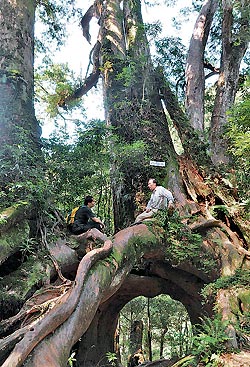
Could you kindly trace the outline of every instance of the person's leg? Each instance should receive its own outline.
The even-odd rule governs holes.
[[[135,220],[135,224],[136,223],[143,221],[145,219],[147,219],[153,217],[154,213],[154,211],[152,210],[148,212],[145,211],[137,216]]]
[[[73,223],[72,227],[72,231],[71,231],[74,235],[78,235],[83,233],[87,231],[90,228],[86,228],[87,225],[79,223],[77,221]]]
[[[88,228],[95,228],[102,232],[103,232],[102,228],[100,224],[101,223],[98,223],[93,221],[89,221],[87,225],[90,227]]]

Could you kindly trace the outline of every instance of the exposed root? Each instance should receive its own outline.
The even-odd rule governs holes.
[[[20,311],[14,316],[6,320],[0,321],[0,330],[2,335],[7,333],[11,329],[15,328],[15,325],[17,325],[25,319],[26,321],[30,314],[34,313],[39,312],[39,308],[42,309],[42,305],[46,304],[47,302],[55,300],[61,296],[65,292],[65,288],[70,286],[70,284],[67,285],[63,284],[59,286],[55,286],[51,285],[42,289],[38,291],[29,299],[25,303]]]
[[[40,232],[41,234],[42,242],[46,248],[53,263],[60,279],[64,282],[66,283],[70,281],[62,275],[61,269],[55,257],[51,252],[47,241],[47,231],[45,225],[44,227],[44,231],[40,225]]]
[[[56,330],[62,323],[66,321],[75,309],[78,303],[88,271],[97,261],[106,257],[110,252],[112,248],[112,240],[106,240],[102,248],[95,249],[87,254],[82,260],[79,265],[75,280],[74,282],[67,292],[57,299],[53,308],[49,310],[45,316],[34,325],[27,330],[26,331],[21,341],[15,345],[13,352],[9,356],[3,364],[2,367],[8,367],[13,366],[17,367],[21,366],[27,357],[39,342],[45,338],[48,335]]]
[[[216,220],[215,218],[211,218],[200,222],[191,224],[189,227],[191,230],[199,232],[203,232],[213,227],[217,227],[221,228],[224,232],[226,232],[228,236],[231,240],[235,248],[240,255],[244,255],[244,257],[248,260],[250,260],[250,251],[246,250],[243,246],[243,244],[240,240],[236,233],[232,231],[229,227],[220,220]]]

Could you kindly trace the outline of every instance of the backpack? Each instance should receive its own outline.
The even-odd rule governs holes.
[[[79,208],[79,206],[74,208],[71,210],[72,211],[68,213],[65,219],[67,227],[70,229],[72,226],[74,222],[75,216],[76,213]]]

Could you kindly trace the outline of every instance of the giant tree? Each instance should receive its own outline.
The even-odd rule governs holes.
[[[17,5],[15,2],[5,1],[1,1],[0,19],[1,23],[1,64],[0,68],[1,78],[0,86],[1,90],[0,126],[1,132],[0,140],[1,150],[1,191],[2,201],[13,190],[13,196],[19,199],[23,199],[27,193],[24,180],[32,182],[37,178],[38,169],[42,162],[40,146],[40,129],[35,116],[33,100],[34,92],[34,79],[33,75],[34,59],[34,32],[35,10],[35,3],[29,1],[25,1]]]
[[[143,22],[139,0],[124,0],[122,4],[118,0],[100,1],[96,0],[82,18],[83,34],[89,39],[89,22],[94,15],[99,19],[100,30],[97,42],[93,50],[93,71],[71,98],[78,98],[96,84],[98,78],[102,75],[107,125],[112,126],[113,136],[109,137],[112,153],[111,174],[114,208],[114,219],[117,232],[109,241],[105,236],[98,236],[104,245],[87,253],[78,264],[76,249],[84,245],[87,236],[98,237],[95,232],[71,240],[60,234],[60,241],[47,237],[44,226],[41,232],[41,240],[55,265],[60,262],[63,273],[57,265],[58,278],[54,284],[55,272],[48,258],[45,264],[37,261],[40,273],[46,274],[46,279],[39,278],[16,306],[18,313],[2,322],[2,334],[8,336],[1,341],[1,361],[4,366],[65,366],[73,346],[77,351],[77,360],[80,365],[94,366],[104,360],[106,353],[114,350],[114,336],[120,311],[127,302],[139,295],[153,297],[159,294],[167,294],[184,304],[194,325],[204,313],[212,317],[214,305],[223,319],[228,321],[227,332],[230,337],[228,343],[230,347],[241,348],[249,344],[248,328],[249,300],[248,278],[250,254],[248,250],[249,229],[244,206],[236,202],[233,189],[227,177],[214,166],[200,133],[203,128],[203,98],[194,98],[196,90],[204,93],[204,76],[202,65],[208,34],[217,3],[211,0],[207,0],[201,10],[192,41],[196,48],[196,56],[191,48],[188,57],[186,115],[164,77],[161,68],[153,68]],[[164,212],[148,225],[142,224],[132,227],[124,228],[133,219],[136,194],[143,193],[148,175],[155,176],[172,190],[176,199],[176,213],[169,219]],[[231,81],[231,69],[225,72],[227,60],[236,73],[230,97],[223,106],[220,118],[216,123],[221,129],[226,120],[226,112],[233,102],[240,60],[244,53],[249,36],[247,32],[237,41],[242,47],[236,64],[230,64],[231,52],[222,54],[223,64],[220,71],[227,82]],[[236,28],[232,15],[235,10],[228,1],[221,3],[223,21],[222,44],[228,43],[228,37]],[[163,104],[178,132],[184,152],[181,156],[175,152]],[[236,5],[238,24],[246,24],[249,20],[249,7],[240,0]],[[14,220],[5,212],[6,222],[0,227],[6,238]],[[217,280],[211,288],[210,298],[202,302],[201,291],[204,286]],[[149,160],[159,160],[166,162],[166,168],[160,171],[149,165]],[[199,65],[199,78],[192,80],[192,73],[195,69],[194,60]],[[217,95],[224,98],[225,89],[218,82]],[[9,275],[2,280],[7,290],[11,280]],[[34,295],[34,286],[44,288]],[[4,257],[11,257],[14,251],[8,251]],[[13,283],[10,294],[17,291]]]

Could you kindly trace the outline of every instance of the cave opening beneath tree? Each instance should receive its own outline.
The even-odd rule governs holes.
[[[128,362],[132,365],[133,363],[147,361],[152,361],[160,359],[170,359],[176,357],[180,358],[187,354],[191,346],[192,326],[187,310],[182,303],[173,299],[168,294],[162,294],[152,298],[141,296],[135,298],[126,304],[121,310],[115,335],[115,350],[121,358],[122,365],[126,366]]]
[[[120,285],[116,288],[114,280],[115,291],[106,295],[98,307],[91,323],[85,333],[81,335],[79,341],[73,350],[78,366],[89,366],[93,367],[97,365],[110,366],[109,358],[117,358],[117,367],[122,360],[122,365],[131,367],[134,365],[127,363],[136,350],[131,347],[130,340],[131,326],[133,322],[140,326],[142,320],[144,331],[141,344],[143,352],[143,359],[157,361],[162,357],[166,358],[174,356],[177,361],[179,356],[185,356],[190,349],[192,341],[192,326],[201,323],[201,318],[212,316],[213,312],[210,302],[204,304],[201,292],[207,282],[207,277],[206,273],[189,268],[178,269],[162,258],[162,254],[158,253],[158,256],[152,248],[152,252],[147,254],[137,267],[133,268]],[[128,328],[124,327],[121,319],[125,309],[133,309],[127,312]],[[144,320],[140,313],[143,308],[146,313]],[[139,297],[144,300],[143,306],[139,306]],[[154,318],[159,323],[155,326]],[[150,318],[150,329],[148,322]]]
[[[187,354],[191,347],[193,331],[189,315],[184,305],[179,301],[173,299],[170,295],[161,293],[153,297],[138,296],[134,297],[120,294],[125,290],[120,290],[120,292],[112,297],[99,308],[94,320],[87,331],[80,339],[72,349],[71,354],[76,361],[76,366],[109,366],[111,361],[115,361],[120,363],[114,365],[133,367],[145,361],[156,361],[160,359],[170,359],[177,360]],[[133,282],[133,275],[130,275],[129,282]]]

